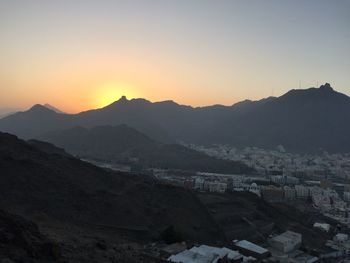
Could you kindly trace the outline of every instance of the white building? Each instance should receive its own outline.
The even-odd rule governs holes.
[[[326,232],[329,232],[330,228],[330,225],[326,223],[321,223],[315,222],[317,223],[314,223],[313,227],[314,227]]]
[[[268,240],[269,244],[274,248],[280,251],[280,252],[287,253],[297,250],[301,246],[302,240],[302,235],[298,233],[290,231],[287,231],[283,233]]]
[[[308,198],[306,197],[310,196],[310,191],[309,187],[307,187],[303,185],[295,185],[296,197],[301,198]]]
[[[348,240],[348,236],[347,234],[339,233],[338,234],[334,236],[333,240],[336,242],[342,243]]]
[[[226,192],[227,188],[227,183],[219,182],[209,182],[208,184],[208,188],[209,192],[217,192],[222,193]]]
[[[350,192],[344,192],[343,197],[344,201],[349,202],[350,202]]]
[[[285,184],[285,177],[281,175],[276,175],[278,176],[271,176],[271,181],[278,184],[282,185]]]
[[[256,183],[252,183],[249,188],[249,192],[251,192],[259,196],[260,198],[261,196],[260,188]]]
[[[232,184],[233,188],[242,188],[242,183],[243,185],[242,180],[238,179],[233,179],[233,180]]]
[[[296,195],[296,191],[295,189],[288,186],[284,186],[283,188],[284,192],[284,195],[285,199],[291,200],[295,199]]]
[[[202,178],[199,178],[199,177],[195,179],[194,189],[196,190],[200,190],[200,191],[204,190],[204,181],[206,181]]]
[[[188,250],[185,250],[175,255],[169,256],[168,260],[172,262],[185,263],[215,263],[222,259],[226,256],[229,260],[236,261],[241,260],[245,257],[237,251],[232,250],[225,247],[221,248],[208,246],[206,245],[202,245],[198,247],[195,246]]]

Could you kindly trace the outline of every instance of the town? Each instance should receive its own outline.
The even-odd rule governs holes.
[[[257,173],[252,175],[232,174],[225,174],[157,169],[152,169],[153,176],[164,183],[181,187],[193,191],[213,193],[242,192],[249,192],[269,203],[284,203],[304,211],[313,211],[315,215],[313,227],[328,234],[333,233],[332,238],[327,241],[325,245],[329,249],[327,253],[315,255],[306,254],[298,249],[302,241],[302,234],[288,231],[277,236],[270,237],[265,244],[255,244],[246,240],[232,241],[234,250],[226,250],[229,248],[216,248],[200,245],[171,256],[169,259],[174,262],[217,262],[208,260],[218,255],[225,255],[229,262],[294,262],[332,262],[344,260],[350,257],[350,242],[349,238],[350,230],[350,184],[347,183],[350,176],[350,156],[341,154],[331,155],[324,152],[320,155],[302,155],[287,153],[281,145],[277,150],[265,150],[257,148],[246,148],[242,150],[219,145],[209,148],[201,146],[185,145],[217,158],[231,160],[242,161],[255,169]],[[238,244],[246,244],[243,250]],[[205,255],[208,261],[203,261]]]
[[[269,236],[264,242],[256,243],[243,239],[239,240],[234,239],[228,247],[216,247],[205,244],[192,244],[176,243],[166,246],[158,244],[151,249],[147,246],[147,251],[155,251],[156,257],[160,256],[172,262],[287,262],[299,263],[328,262],[350,262],[345,260],[350,257],[350,185],[348,180],[350,176],[350,154],[330,154],[323,152],[319,155],[303,155],[288,153],[281,146],[274,150],[267,150],[251,147],[240,150],[226,146],[218,145],[207,147],[186,144],[186,146],[216,158],[225,160],[242,161],[256,171],[252,174],[227,174],[211,173],[200,171],[188,171],[172,169],[148,168],[141,170],[144,174],[152,177],[163,184],[179,187],[202,194],[248,193],[270,204],[285,204],[303,212],[313,213],[313,228],[323,233],[329,238],[321,251],[315,252],[302,250],[303,234],[289,230]],[[116,163],[103,163],[87,160],[104,168],[127,172],[133,172],[135,167]],[[136,169],[135,174],[141,171]]]

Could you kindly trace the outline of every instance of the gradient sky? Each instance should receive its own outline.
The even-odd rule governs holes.
[[[197,106],[215,104],[229,105],[244,99],[258,99],[272,95],[277,96],[293,88],[304,88],[328,82],[338,91],[350,95],[350,1],[295,0],[235,1],[173,0],[143,1],[35,0],[0,0],[0,107],[15,107],[26,108],[35,103],[49,103],[68,112],[77,112],[86,109],[100,107],[117,99],[124,94],[129,98],[142,97],[155,101],[171,99],[180,103]]]

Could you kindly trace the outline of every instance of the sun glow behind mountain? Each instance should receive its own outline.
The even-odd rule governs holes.
[[[350,1],[310,1],[242,1],[198,1],[190,0],[168,1],[146,0],[124,1],[34,1],[13,0],[0,2],[0,108],[28,108],[37,103],[48,103],[72,114],[108,104],[124,95],[130,98],[141,97],[152,101],[173,100],[182,104],[197,106],[217,104],[231,105],[236,102],[246,99],[256,100],[273,95],[278,96],[295,87],[307,88],[321,83],[330,82],[341,92],[349,94],[349,47]]]
[[[101,108],[110,104],[119,99],[120,97],[125,96],[130,99],[138,97],[137,95],[138,95],[136,90],[134,86],[129,83],[118,81],[113,81],[111,82],[105,83],[100,86],[96,89],[96,93],[93,97],[94,103],[96,108]]]

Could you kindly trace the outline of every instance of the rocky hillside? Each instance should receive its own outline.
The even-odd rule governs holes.
[[[196,193],[180,188],[161,184],[147,177],[106,171],[62,153],[60,149],[52,150],[47,144],[41,151],[42,143],[29,144],[12,135],[0,133],[0,209],[7,212],[0,212],[0,256],[10,262],[162,262],[146,252],[144,245],[156,242],[171,242],[175,240],[185,240],[190,243],[195,242],[209,244],[226,244],[231,242],[232,238],[248,238],[252,240],[292,226],[297,230],[304,230],[310,227],[311,222],[306,214],[298,214],[297,218],[283,205],[277,210],[251,194],[216,194]],[[325,237],[314,231],[310,231],[308,235],[323,241]],[[302,223],[298,218],[303,218]]]

